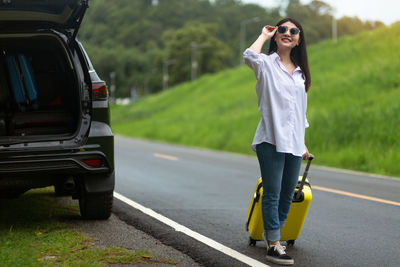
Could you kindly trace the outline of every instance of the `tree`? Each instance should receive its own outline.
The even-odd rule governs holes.
[[[346,17],[343,17],[337,21],[338,27],[338,35],[340,36],[356,34],[362,31],[374,29],[385,25],[382,22],[378,21],[373,22],[371,21],[362,22],[359,18],[355,17],[350,17],[344,16]]]
[[[197,60],[199,65],[198,74],[211,73],[222,70],[226,66],[226,62],[230,53],[229,47],[219,40],[216,37],[217,26],[212,24],[193,23],[189,23],[182,28],[168,33],[165,38],[167,39],[167,48],[166,59],[175,60],[176,64],[170,66],[170,84],[176,84],[185,81],[190,80],[191,74],[191,62],[192,50],[191,43],[194,42],[205,47],[197,50]]]

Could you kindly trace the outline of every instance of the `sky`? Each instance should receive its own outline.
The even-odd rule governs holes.
[[[362,20],[377,20],[381,21],[387,25],[389,25],[397,21],[400,21],[400,0],[321,0],[326,3],[327,3],[336,9],[335,17],[338,18],[345,16],[355,17],[356,16]],[[277,6],[280,1],[278,0],[242,0],[243,3],[256,3],[263,6],[268,7],[272,7]],[[301,0],[302,4],[306,4],[311,2],[311,0]]]

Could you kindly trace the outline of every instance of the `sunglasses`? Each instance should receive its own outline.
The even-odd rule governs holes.
[[[278,28],[278,32],[282,34],[286,33],[288,29],[288,27],[286,26],[279,26]],[[300,30],[297,28],[290,28],[289,30],[290,34],[294,36],[298,34],[299,34]]]

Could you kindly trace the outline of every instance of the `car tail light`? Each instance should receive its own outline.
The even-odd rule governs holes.
[[[108,92],[107,87],[105,83],[106,82],[95,82],[97,83],[92,83],[92,96],[93,100],[106,100],[108,96]]]
[[[101,167],[102,165],[102,161],[100,159],[97,159],[93,160],[82,160],[82,162],[91,167]]]

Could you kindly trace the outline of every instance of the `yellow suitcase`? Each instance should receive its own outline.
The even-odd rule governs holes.
[[[294,245],[295,241],[299,236],[307,214],[311,202],[312,196],[311,186],[310,185],[307,178],[309,167],[314,156],[311,154],[307,164],[303,176],[299,176],[299,181],[294,195],[293,200],[285,225],[281,230],[281,241],[287,241],[287,245]],[[263,241],[263,224],[261,206],[261,199],[263,190],[262,185],[262,178],[259,178],[247,214],[247,218],[246,229],[249,233],[249,245],[255,246],[257,241]]]

